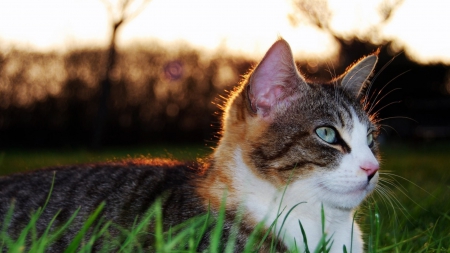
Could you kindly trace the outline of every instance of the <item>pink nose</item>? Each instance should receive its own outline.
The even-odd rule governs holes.
[[[379,165],[378,163],[374,163],[370,162],[371,163],[364,163],[360,168],[364,171],[365,171],[368,177],[369,182],[371,179],[379,169]]]

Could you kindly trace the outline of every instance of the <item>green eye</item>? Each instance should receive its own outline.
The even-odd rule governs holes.
[[[333,144],[337,143],[337,137],[336,132],[333,128],[327,127],[320,127],[315,130],[317,135],[323,140],[328,143]]]
[[[367,135],[367,145],[371,148],[372,148],[374,144],[373,135],[372,133],[371,133]]]

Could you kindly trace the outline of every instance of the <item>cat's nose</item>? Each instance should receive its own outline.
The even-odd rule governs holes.
[[[368,162],[363,164],[362,164],[360,168],[366,173],[368,177],[368,181],[370,181],[379,169],[379,165],[378,163]]]

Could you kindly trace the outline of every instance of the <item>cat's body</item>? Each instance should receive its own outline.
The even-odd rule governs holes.
[[[15,199],[14,204],[14,214],[11,220],[9,232],[15,237],[22,231],[32,212],[43,206],[50,195],[49,201],[37,223],[37,230],[40,234],[46,229],[51,219],[60,211],[54,224],[56,228],[62,226],[79,207],[79,212],[73,225],[62,239],[57,242],[50,250],[56,252],[62,252],[80,229],[86,219],[102,202],[106,203],[103,212],[105,218],[124,228],[131,228],[137,217],[142,217],[153,204],[157,198],[163,196],[163,210],[167,227],[177,225],[183,221],[206,212],[207,208],[200,204],[200,200],[195,191],[194,179],[200,177],[198,164],[194,163],[185,164],[176,162],[157,160],[141,160],[137,161],[103,164],[85,165],[51,168],[37,172],[25,174],[19,174],[0,179],[0,220],[4,219],[9,207],[6,203],[10,202],[12,195]]]
[[[82,205],[84,217],[103,201],[106,201],[104,216],[123,226],[131,226],[136,215],[141,215],[153,202],[157,196],[163,194],[164,222],[167,227],[204,212],[210,208],[214,213],[219,210],[225,193],[227,217],[224,228],[224,239],[227,235],[238,210],[243,210],[243,219],[238,235],[235,251],[242,251],[248,236],[259,222],[264,222],[267,230],[283,209],[274,231],[281,230],[277,252],[295,248],[304,249],[303,238],[299,224],[299,219],[305,230],[310,250],[314,249],[322,237],[322,225],[321,210],[325,212],[325,231],[333,243],[330,252],[342,252],[343,246],[354,252],[363,252],[360,230],[353,221],[353,211],[374,188],[378,179],[377,145],[372,138],[377,128],[360,103],[362,89],[367,79],[371,74],[377,59],[375,55],[364,58],[330,84],[310,84],[298,73],[288,44],[283,40],[278,40],[271,48],[262,61],[243,81],[230,96],[224,112],[222,137],[212,156],[203,163],[181,164],[159,163],[141,164],[135,162],[57,169],[54,188],[42,226],[61,208],[65,217]],[[12,222],[25,222],[31,210],[43,205],[52,181],[53,173],[49,171],[0,178],[0,221],[4,217],[10,198],[16,198],[17,217]],[[283,228],[280,222],[291,208]],[[205,248],[209,242],[205,238],[199,248]],[[267,244],[260,251],[268,251]],[[278,232],[271,235],[276,238]]]

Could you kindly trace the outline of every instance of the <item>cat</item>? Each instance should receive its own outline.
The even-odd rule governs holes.
[[[226,220],[223,229],[223,243],[229,235],[237,214],[241,211],[243,216],[236,238],[235,252],[242,252],[249,236],[260,222],[267,231],[280,212],[279,208],[285,212],[280,216],[283,220],[287,211],[291,210],[283,226],[277,222],[269,238],[277,239],[276,252],[284,252],[296,248],[303,252],[305,248],[303,239],[306,235],[308,246],[313,249],[318,245],[322,237],[322,224],[331,242],[330,252],[342,252],[343,247],[355,253],[362,252],[364,247],[360,230],[353,220],[354,211],[375,188],[379,177],[379,154],[376,139],[378,128],[374,115],[367,115],[363,103],[364,91],[377,62],[377,53],[366,56],[348,68],[346,72],[328,83],[310,83],[298,71],[289,44],[281,37],[271,47],[257,66],[247,74],[230,95],[225,104],[222,122],[221,137],[211,156],[203,161],[191,162],[140,159],[116,162],[50,168],[34,172],[0,177],[0,221],[4,220],[10,206],[14,202],[14,212],[8,228],[8,233],[15,237],[28,221],[31,212],[43,206],[53,184],[49,200],[37,225],[37,232],[41,234],[58,211],[54,225],[62,224],[80,207],[74,225],[47,251],[60,253],[73,238],[87,217],[99,205],[104,202],[103,218],[124,227],[131,227],[136,217],[143,214],[159,197],[163,196],[162,212],[165,229],[210,210],[217,215],[225,195]],[[199,245],[198,251],[206,250],[209,242],[206,235]],[[268,252],[271,246],[264,242],[258,252]],[[303,226],[305,234],[300,229],[299,220]],[[326,220],[322,223],[322,209]]]

